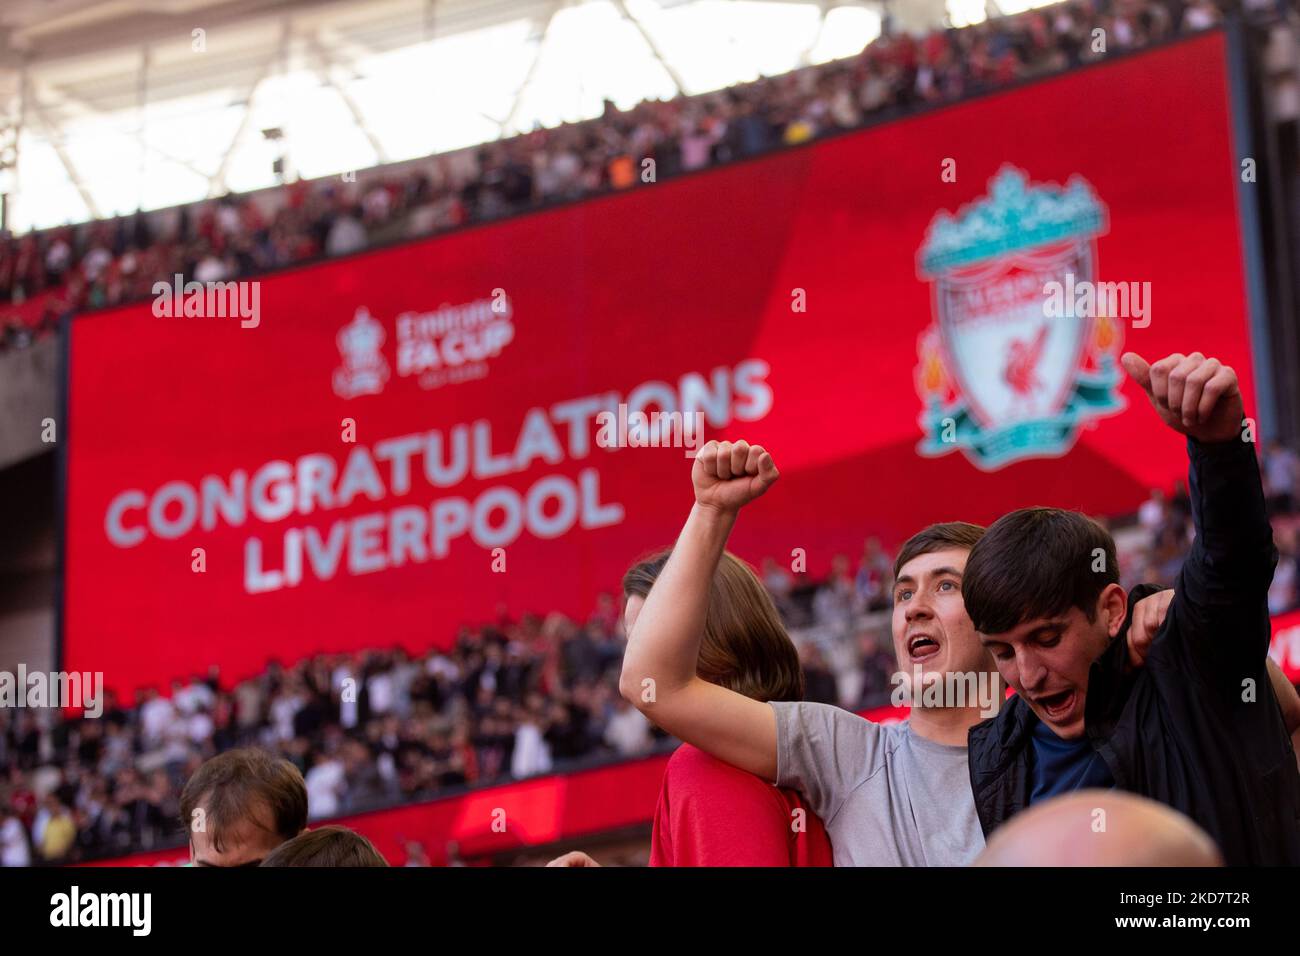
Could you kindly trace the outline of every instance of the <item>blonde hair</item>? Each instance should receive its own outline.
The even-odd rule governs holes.
[[[702,679],[760,701],[798,701],[804,698],[804,677],[797,650],[784,627],[769,594],[752,567],[729,552],[724,553],[713,578],[696,673]],[[646,598],[672,553],[667,548],[634,564],[623,577],[624,596]]]

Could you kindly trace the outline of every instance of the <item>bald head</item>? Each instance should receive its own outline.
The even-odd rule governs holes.
[[[1207,867],[1223,865],[1222,857],[1212,839],[1188,817],[1162,804],[1124,791],[1092,789],[1054,798],[1020,813],[993,834],[974,866],[1096,866],[1125,867],[1170,866]]]

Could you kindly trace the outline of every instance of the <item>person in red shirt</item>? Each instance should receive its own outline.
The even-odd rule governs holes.
[[[777,787],[750,773],[738,769],[690,745],[682,744],[669,760],[654,817],[650,866],[833,866],[831,845],[821,820],[806,807],[797,792]]]
[[[734,767],[684,742],[669,760],[654,817],[650,866],[832,866],[831,845],[821,820],[808,809],[795,791],[779,788],[753,774]],[[804,678],[799,655],[758,575],[744,562],[725,552],[714,576],[697,667],[698,677],[762,702],[803,700]],[[672,552],[665,550],[634,565],[623,578],[625,630],[631,634],[641,607]]]
[[[833,866],[832,847],[821,820],[807,808],[798,792],[777,787],[753,774],[734,767],[685,742],[669,758],[653,821],[650,866]],[[769,595],[753,569],[730,553],[724,553],[714,576],[697,667],[698,677],[762,702],[802,700],[804,677],[798,654]],[[630,634],[644,601],[672,552],[665,550],[635,564],[624,577],[624,627]],[[572,852],[551,862],[550,866],[597,866],[585,853]]]

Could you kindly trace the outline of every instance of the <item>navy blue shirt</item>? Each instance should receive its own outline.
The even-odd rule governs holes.
[[[1036,720],[1031,735],[1030,761],[1032,776],[1032,790],[1029,803],[1033,804],[1051,797],[1087,788],[1111,789],[1116,784],[1107,765],[1085,736],[1075,740],[1064,740],[1055,735],[1045,723]]]

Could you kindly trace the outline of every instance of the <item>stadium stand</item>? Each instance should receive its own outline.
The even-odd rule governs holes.
[[[0,238],[0,348],[19,348],[54,330],[61,314],[148,298],[153,283],[180,274],[199,281],[223,281],[405,238],[427,235],[549,204],[633,187],[642,182],[644,158],[654,159],[656,180],[831,135],[923,105],[947,101],[1065,69],[1219,23],[1223,14],[1210,0],[1118,0],[1112,2],[1075,1],[923,37],[883,36],[854,57],[703,95],[641,104],[624,112],[607,103],[604,115],[593,121],[533,132],[451,155],[359,173],[356,185],[335,180],[299,181],[280,189],[116,219]],[[1095,30],[1106,29],[1109,43],[1097,44]]]

